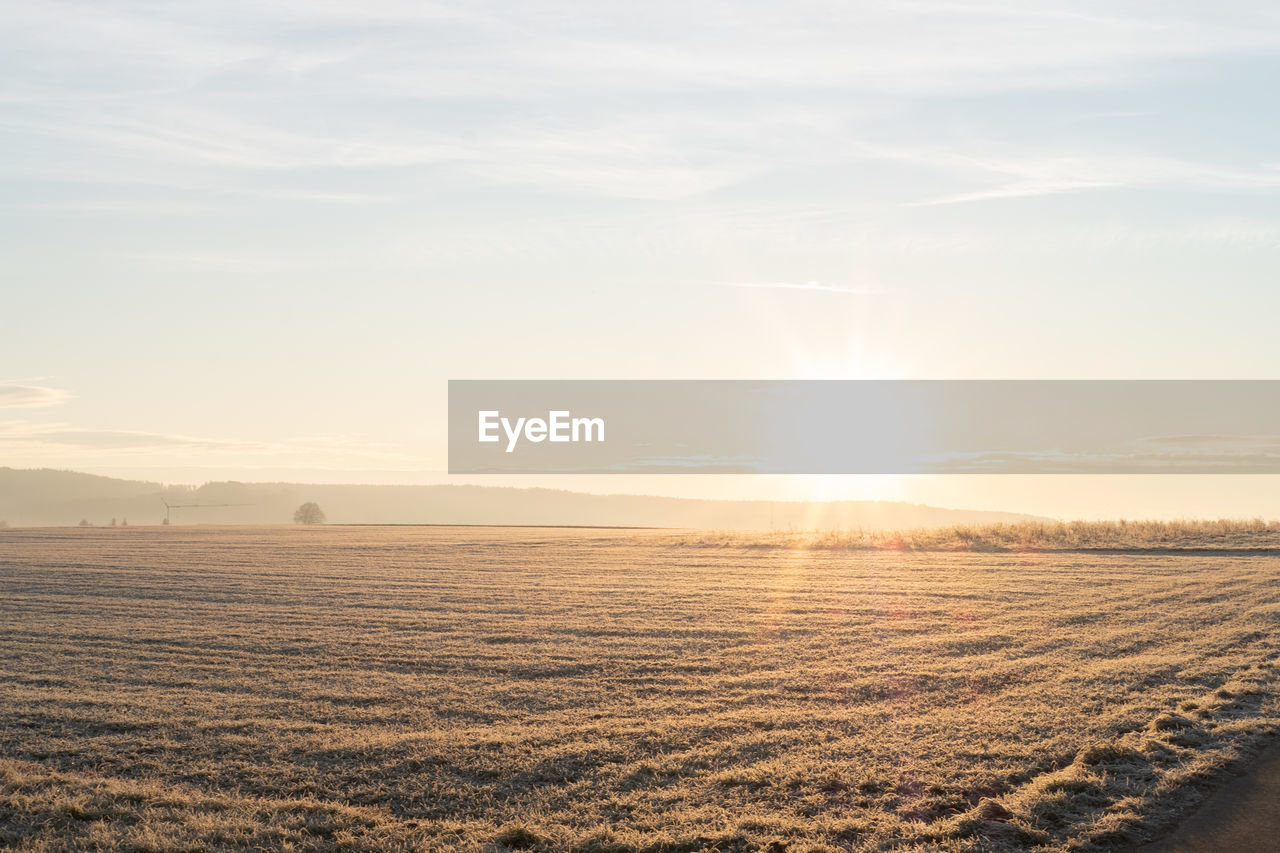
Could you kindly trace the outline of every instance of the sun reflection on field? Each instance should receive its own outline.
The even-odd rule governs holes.
[[[841,547],[839,538],[777,542],[787,534],[727,537],[655,531],[442,528],[174,528],[0,529],[0,656],[9,663],[0,692],[0,798],[9,831],[47,850],[140,847],[295,846],[340,837],[350,850],[486,850],[508,842],[539,850],[767,849],[779,839],[799,848],[873,850],[901,846],[1064,851],[1107,841],[1136,841],[1187,806],[1200,783],[1280,725],[1275,624],[1280,598],[1275,557],[1215,553],[957,553]],[[1168,535],[1168,529],[1124,528],[1133,536]]]

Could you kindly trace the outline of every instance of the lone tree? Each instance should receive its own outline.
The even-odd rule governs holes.
[[[311,502],[305,502],[295,512],[293,518],[294,522],[300,524],[324,524],[326,520],[325,515],[317,503]]]

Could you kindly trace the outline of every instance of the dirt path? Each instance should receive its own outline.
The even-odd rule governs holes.
[[[1280,849],[1280,743],[1274,743],[1246,767],[1244,775],[1233,777],[1207,799],[1201,807],[1169,836],[1135,849],[1132,853],[1219,853],[1224,850],[1233,853],[1274,853]]]

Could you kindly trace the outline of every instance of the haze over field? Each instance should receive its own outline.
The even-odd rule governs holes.
[[[172,523],[257,524],[287,524],[301,502],[318,502],[330,523],[403,524],[580,525],[728,528],[903,528],[1024,521],[1034,517],[1022,514],[958,510],[879,501],[811,502],[718,501],[624,495],[592,495],[561,490],[450,485],[406,486],[222,482],[186,487],[99,477],[71,471],[0,469],[0,519],[12,525],[75,525],[82,519],[101,527],[114,519],[137,525],[157,524],[166,515],[165,502],[175,506],[169,512]]]

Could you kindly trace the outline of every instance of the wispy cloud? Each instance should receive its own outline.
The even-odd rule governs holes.
[[[1102,181],[1078,180],[1059,180],[1008,184],[977,191],[940,196],[913,202],[908,202],[906,206],[924,207],[1006,199],[1034,197],[1123,187],[1125,184]]]
[[[40,424],[21,421],[0,422],[0,449],[72,448],[98,450],[221,450],[258,451],[267,448],[263,443],[197,437],[130,430],[81,428],[65,423]]]
[[[65,459],[72,462],[88,459],[106,461],[117,458],[158,458],[233,462],[251,460],[305,459],[333,463],[405,461],[411,459],[394,445],[357,435],[326,434],[299,436],[276,440],[251,440],[138,430],[84,427],[65,422],[41,423],[19,420],[0,421],[0,457],[15,458],[20,457]]]
[[[910,206],[930,206],[1111,189],[1160,188],[1251,191],[1280,189],[1280,170],[1269,164],[1235,166],[1155,155],[1126,156],[1084,151],[1056,151],[1042,147],[973,143],[943,150],[905,146],[863,146],[866,157],[909,162],[945,170],[974,181],[996,181],[971,191],[942,195],[906,203]]]
[[[643,119],[589,111],[555,123],[518,116],[491,119],[480,127],[436,127],[386,117],[357,129],[297,125],[283,128],[273,117],[237,115],[186,107],[113,105],[111,113],[78,112],[54,118],[6,119],[0,127],[15,135],[56,140],[55,145],[92,151],[88,161],[114,160],[112,167],[55,160],[32,164],[24,176],[116,186],[123,182],[137,186],[197,193],[214,199],[263,198],[286,201],[346,203],[389,202],[417,196],[403,181],[396,193],[351,191],[348,174],[366,175],[385,170],[429,170],[473,186],[529,188],[565,193],[644,199],[669,199],[693,196],[737,182],[762,168],[760,158],[743,149],[741,141],[746,135],[775,139],[811,124],[806,117],[789,113],[755,118],[739,115],[708,118],[676,110]]]
[[[724,286],[749,289],[771,289],[782,290],[815,291],[854,295],[874,295],[884,293],[884,288],[878,285],[853,285],[829,284],[814,280],[799,282],[769,281],[725,282]]]
[[[147,266],[169,271],[198,272],[218,272],[242,274],[267,274],[302,269],[303,265],[297,262],[291,262],[283,258],[207,254],[176,252],[128,252],[117,255],[126,262],[137,262]]]
[[[524,98],[536,92],[650,93],[678,89],[748,89],[793,84],[854,87],[867,92],[1006,90],[1092,80],[1102,82],[1162,59],[1266,49],[1277,45],[1277,34],[1266,4],[1234,3],[1208,9],[1190,4],[1091,3],[1086,0],[1062,0],[1053,4],[926,2],[831,4],[812,1],[789,4],[786,10],[761,2],[687,4],[657,0],[640,8],[597,5],[588,17],[569,0],[547,0],[515,5],[492,2],[370,2],[343,8],[339,4],[234,2],[143,5],[108,1],[90,5],[26,4],[9,16],[10,38],[41,56],[61,47],[92,63],[118,87],[196,84],[252,88],[246,74],[279,86],[315,83],[343,91],[368,92],[412,85],[420,93]],[[102,80],[78,80],[87,92],[101,91]],[[430,51],[421,49],[422,40],[443,33],[450,38],[432,38]],[[378,51],[369,49],[371,37],[380,35]]]
[[[0,98],[15,105],[4,124],[22,149],[37,152],[22,168],[59,170],[86,162],[139,179],[205,187],[214,193],[339,202],[369,202],[382,194],[356,191],[333,173],[395,168],[431,173],[408,185],[430,186],[441,174],[473,184],[646,199],[683,199],[740,183],[792,156],[803,160],[806,146],[846,153],[861,136],[849,122],[888,94],[905,96],[1064,89],[1142,76],[1166,60],[1280,48],[1280,29],[1264,5],[1202,10],[1065,1],[1050,7],[995,3],[802,4],[783,13],[769,3],[705,3],[692,12],[683,4],[660,0],[639,10],[597,6],[580,27],[581,9],[562,0],[522,4],[373,2],[350,8],[302,3],[142,5],[105,0],[94,5],[28,4],[11,16],[0,50],[10,56]],[[1073,191],[1115,184],[1088,174],[1035,174],[921,202],[942,203]],[[297,187],[263,187],[262,170],[301,172]],[[801,113],[817,127],[813,144],[784,128]]]
[[[8,382],[0,382],[0,408],[44,408],[59,405],[72,396],[65,390],[41,386]]]

